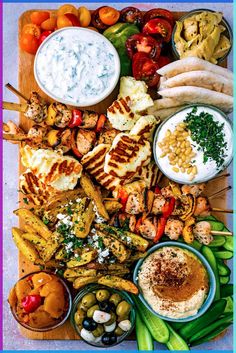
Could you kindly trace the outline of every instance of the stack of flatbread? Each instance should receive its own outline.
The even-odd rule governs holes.
[[[157,71],[161,76],[158,92],[162,98],[154,101],[154,106],[148,108],[148,114],[152,114],[158,117],[162,120],[174,113],[186,105],[196,103],[212,105],[227,113],[233,112],[233,73],[229,70],[196,57],[188,57],[183,59],[173,62],[163,67]]]

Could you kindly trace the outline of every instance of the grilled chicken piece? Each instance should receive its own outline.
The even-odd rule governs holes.
[[[205,245],[206,245],[210,244],[213,240],[213,236],[211,234],[211,226],[209,222],[205,221],[197,222],[193,229],[193,234],[195,239],[196,239],[201,243]]]
[[[99,117],[99,114],[95,112],[85,111],[83,113],[83,121],[81,126],[85,129],[91,129],[95,128],[96,125]]]
[[[100,135],[98,140],[98,144],[102,144],[102,143],[111,145],[114,139],[119,132],[118,130],[114,129],[106,129],[108,130],[103,130]]]
[[[40,123],[46,119],[47,115],[47,105],[43,98],[36,92],[32,92],[31,97],[30,97],[26,112],[25,111],[24,115],[31,120],[35,121],[36,123]]]
[[[203,191],[204,191],[206,187],[206,183],[200,183],[202,184],[188,185],[183,185],[181,188],[183,194],[191,194],[196,197],[200,196]]]
[[[151,213],[157,215],[162,213],[162,210],[164,205],[166,201],[164,197],[160,194],[155,194],[154,197],[154,199],[152,207]]]
[[[143,191],[142,193],[135,192],[130,194],[129,194],[126,205],[125,212],[127,212],[129,214],[138,214],[144,212],[145,208],[145,202],[144,195]]]
[[[179,236],[182,234],[184,226],[184,223],[181,221],[177,219],[173,218],[170,217],[167,221],[167,222],[165,226],[165,234],[172,240],[178,240]]]
[[[210,205],[208,199],[204,197],[197,197],[196,201],[196,205],[194,213],[194,216],[206,216],[210,214]]]
[[[87,154],[93,147],[94,144],[96,139],[96,134],[94,131],[90,131],[82,129],[80,129],[77,134],[76,142],[78,151],[83,155]]]
[[[155,238],[156,232],[156,228],[154,224],[152,223],[150,219],[146,218],[145,218],[139,228],[139,231],[141,235],[145,238],[152,240]]]
[[[168,186],[161,188],[161,192],[162,196],[166,198],[171,197],[175,197],[175,196],[172,189],[170,185],[169,184]]]
[[[60,128],[63,128],[67,126],[71,120],[72,116],[72,111],[68,109],[66,105],[61,103],[56,102],[55,104],[54,102],[54,108],[57,112],[57,114],[55,120],[55,125]]]

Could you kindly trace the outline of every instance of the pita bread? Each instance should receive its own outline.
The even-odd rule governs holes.
[[[217,107],[227,113],[233,111],[233,97],[228,95],[210,90],[205,88],[190,86],[184,86],[178,87],[168,88],[161,91],[160,92],[163,97],[174,98],[178,100],[183,104],[190,104],[199,103],[212,105]]]
[[[184,106],[186,106],[181,103],[178,103],[181,105],[177,107],[163,109],[155,110],[151,107],[152,108],[149,108],[148,112],[153,114],[154,116],[162,121],[164,120],[184,107]]]
[[[225,77],[231,80],[233,80],[233,73],[229,70],[227,69],[211,63],[205,60],[195,57],[188,57],[183,59],[175,61],[157,70],[157,73],[162,76],[164,76],[168,78],[172,77],[184,72],[203,70],[209,71]]]
[[[173,77],[166,80],[162,83],[159,89],[171,88],[181,86],[194,86],[201,87],[233,96],[233,81],[215,73],[209,71],[199,70],[197,71],[185,72]]]
[[[154,112],[161,109],[166,109],[176,107],[178,107],[182,105],[179,101],[173,98],[162,98],[154,101],[154,106],[147,109],[148,114],[153,114],[151,113],[152,111]]]

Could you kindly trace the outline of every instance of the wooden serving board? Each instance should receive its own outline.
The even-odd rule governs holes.
[[[22,51],[19,46],[19,91],[27,97],[29,97],[31,92],[35,91],[39,92],[41,96],[45,97],[48,101],[52,101],[50,97],[46,96],[39,88],[34,78],[33,70],[34,56]],[[68,320],[64,325],[51,331],[41,333],[30,331],[20,326],[19,327],[21,334],[28,339],[49,340],[71,340],[80,339]],[[106,110],[116,98],[118,93],[118,84],[113,93],[102,102],[93,106],[90,106],[89,109],[102,113],[106,112]],[[39,267],[32,265],[20,252],[19,257],[19,277],[21,277],[28,273],[39,269]],[[227,180],[224,178],[217,181],[210,182],[207,188],[209,195],[227,186]],[[24,25],[31,22],[30,19],[30,13],[34,10],[23,12],[19,20],[19,38]],[[23,114],[20,114],[20,126],[27,132],[31,124],[29,119],[25,118]],[[224,208],[226,205],[226,195],[221,195],[223,196],[214,199],[214,207],[219,207]],[[178,19],[185,14],[181,12],[174,12],[175,19]],[[24,207],[23,198],[22,194],[20,192],[20,206]],[[223,214],[218,213],[217,217],[225,222],[225,218]],[[21,162],[19,165],[19,173],[21,174],[24,170]],[[223,66],[227,66],[225,62]]]

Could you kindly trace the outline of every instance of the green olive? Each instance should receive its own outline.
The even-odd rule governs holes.
[[[124,301],[121,301],[118,305],[116,309],[116,314],[119,316],[123,316],[123,317],[129,314],[131,307],[131,305],[127,302],[123,300]]]
[[[116,306],[120,303],[122,299],[120,295],[117,293],[113,293],[115,294],[112,294],[109,300],[111,302]]]
[[[86,308],[87,310],[91,307],[97,303],[96,298],[94,293],[89,293],[85,295],[82,299],[82,306]]]
[[[95,305],[94,305],[88,309],[87,313],[87,317],[92,318],[95,310],[99,310],[99,305],[97,304]]]
[[[81,309],[77,309],[76,313],[74,315],[74,319],[77,326],[81,325],[82,323],[84,318],[86,317],[86,313]]]
[[[114,335],[120,336],[124,334],[125,332],[119,327],[117,327],[114,332],[116,334]]]
[[[100,302],[104,301],[109,299],[110,295],[109,291],[105,289],[100,289],[102,290],[98,290],[96,293],[96,299]]]
[[[80,301],[77,306],[77,309],[80,309],[84,311],[87,311],[87,308],[83,305],[82,301]]]
[[[121,316],[118,316],[117,321],[118,322],[120,322],[124,320],[128,320],[129,318],[129,314]]]
[[[104,330],[104,329],[103,325],[99,324],[98,324],[97,328],[93,331],[92,330],[92,334],[96,337],[99,337],[103,334]]]
[[[115,313],[114,312],[110,312],[111,317],[109,321],[107,322],[106,323],[107,327],[108,326],[112,324],[116,321],[117,317]]]

